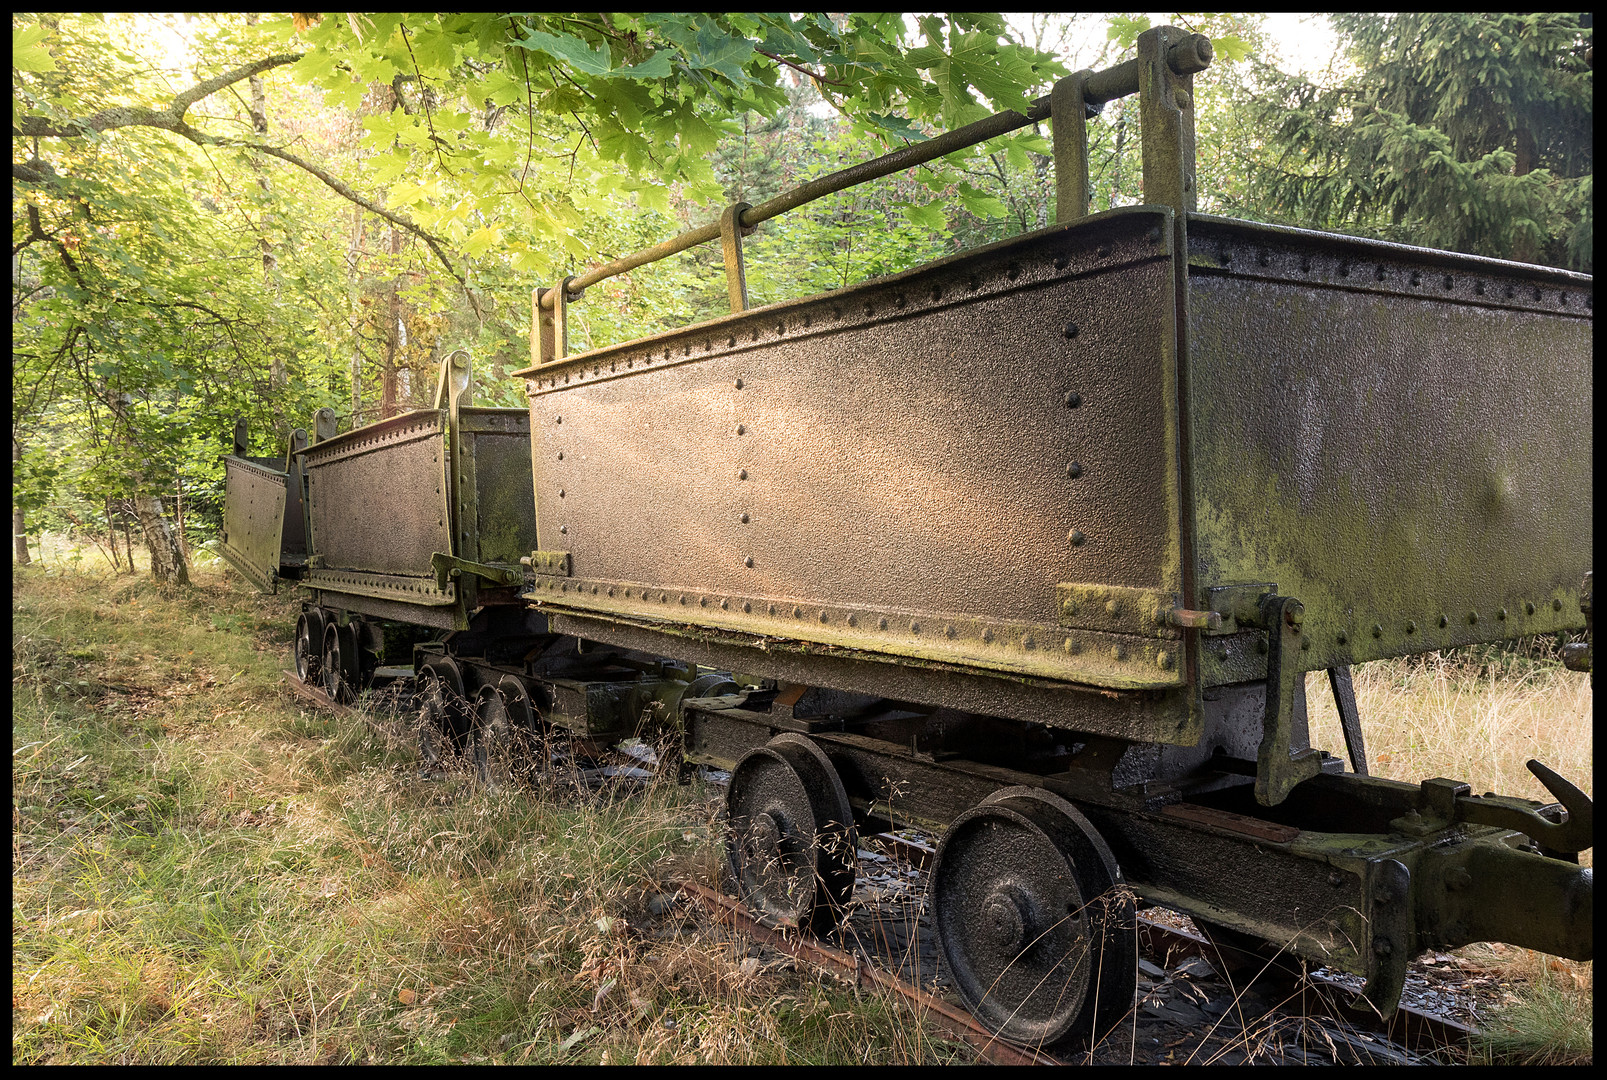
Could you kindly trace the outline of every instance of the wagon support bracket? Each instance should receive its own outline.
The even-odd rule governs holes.
[[[449,578],[456,579],[467,573],[498,586],[522,585],[525,576],[521,571],[475,562],[438,552],[431,555],[431,567],[435,574],[438,589],[445,591]]]

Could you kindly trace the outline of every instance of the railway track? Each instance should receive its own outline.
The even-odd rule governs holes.
[[[864,840],[854,904],[842,927],[822,939],[760,924],[730,895],[692,881],[671,882],[670,892],[698,910],[711,924],[758,947],[831,972],[859,986],[903,998],[937,1028],[971,1045],[982,1059],[994,1064],[1121,1063],[1367,1063],[1406,1064],[1458,1055],[1478,1032],[1466,1024],[1405,1003],[1386,1021],[1366,1006],[1356,985],[1321,970],[1294,975],[1254,958],[1247,972],[1243,956],[1228,964],[1215,944],[1186,927],[1148,915],[1139,915],[1140,978],[1137,999],[1126,1020],[1094,1046],[1056,1055],[1001,1040],[945,994],[947,983],[936,942],[923,910],[924,875],[936,852],[932,846],[907,836],[886,832]],[[338,715],[359,715],[287,670],[287,686],[297,698]]]

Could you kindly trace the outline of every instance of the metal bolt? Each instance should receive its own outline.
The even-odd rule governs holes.
[[[956,633],[955,627],[951,624],[946,625],[944,630],[945,636],[951,639],[955,637]]]
[[[1561,599],[1554,599],[1552,603],[1553,609],[1555,611],[1561,611],[1562,607],[1562,603]]]
[[[1080,329],[1077,323],[1073,322],[1068,322],[1064,330],[1064,336],[1068,339],[1074,339],[1079,335]]]
[[[1498,609],[1497,618],[1501,621],[1505,621],[1508,616],[1508,611],[1505,607]]]
[[[564,460],[564,453],[561,449],[557,454],[558,460]]]
[[[1415,634],[1418,628],[1415,620],[1409,620],[1406,622],[1405,629],[1407,634]]]
[[[1531,616],[1535,614],[1536,610],[1536,605],[1532,602],[1526,602],[1525,609],[1526,614]]]
[[[1383,627],[1378,623],[1374,623],[1371,628],[1372,635],[1375,639],[1383,637]]]
[[[562,423],[562,415],[555,415],[555,423],[560,424]]]
[[[743,379],[739,378],[735,380],[734,385],[735,389],[743,389],[744,385]]]
[[[1114,660],[1119,661],[1125,660],[1125,651],[1122,646],[1116,645],[1111,648],[1111,655]]]
[[[1348,641],[1348,631],[1340,630],[1337,636],[1337,641],[1341,644],[1346,644]]]
[[[795,606],[792,613],[794,618],[801,618],[802,610],[800,606]]]
[[[888,626],[888,620],[885,616],[878,618],[878,629],[882,630],[886,630]]]
[[[1069,542],[1074,546],[1080,546],[1084,543],[1086,538],[1081,531],[1074,529],[1069,532],[1068,537]]]
[[[1104,606],[1107,615],[1113,617],[1117,615],[1121,607],[1115,598],[1107,601]]]
[[[1267,641],[1263,638],[1258,638],[1256,642],[1256,652],[1259,654],[1267,654],[1269,651],[1269,646]]]
[[[565,489],[560,489],[558,493],[560,498],[564,498],[566,494]]]
[[[745,425],[739,423],[736,428],[736,434],[740,436],[741,435],[745,434]]]
[[[858,626],[858,619],[856,614],[850,614],[846,620],[849,626],[854,627]]]
[[[1108,257],[1111,253],[1112,249],[1110,244],[1100,244],[1096,250],[1098,257],[1103,258]]]
[[[560,532],[567,535],[567,525],[560,525]]]
[[[1066,472],[1068,477],[1074,479],[1078,478],[1082,475],[1083,469],[1079,462],[1072,462],[1066,466]]]
[[[1477,624],[1479,620],[1479,614],[1475,611],[1470,611],[1468,615],[1468,621],[1470,625]]]
[[[994,634],[991,628],[984,628],[981,636],[984,643],[991,643],[994,638]]]
[[[740,521],[745,524],[750,521],[750,515],[744,512],[740,516]]]
[[[1175,101],[1179,110],[1188,110],[1192,108],[1192,97],[1187,91],[1179,90],[1175,94]]]
[[[828,614],[826,611],[822,610],[819,615],[819,621],[823,624],[828,623]]]
[[[1421,281],[1421,275],[1419,271],[1414,270],[1410,276],[1410,284],[1414,286],[1420,285]]]
[[[1442,628],[1448,627],[1450,621],[1448,615],[1444,613],[1442,613],[1439,618],[1439,626]]]
[[[1285,622],[1291,627],[1298,628],[1303,624],[1303,606],[1297,602],[1287,604],[1284,611]]]
[[[1022,642],[1022,647],[1027,650],[1033,650],[1036,646],[1036,641],[1030,636],[1026,636]]]
[[[1328,883],[1334,887],[1339,887],[1343,882],[1343,876],[1337,871],[1331,871],[1328,876]]]
[[[747,556],[744,560],[744,565],[749,568],[752,568],[754,565],[754,560],[751,556]]]
[[[1258,252],[1257,259],[1258,265],[1265,267],[1270,264],[1270,253],[1264,249]]]
[[[918,621],[912,621],[910,624],[910,628],[911,632],[918,633],[920,630],[920,625]]]
[[[1082,400],[1080,393],[1073,391],[1068,391],[1065,395],[1064,400],[1067,407],[1074,409],[1080,407]]]
[[[1163,650],[1157,654],[1157,663],[1159,667],[1165,670],[1169,670],[1172,666],[1173,661],[1170,653]]]

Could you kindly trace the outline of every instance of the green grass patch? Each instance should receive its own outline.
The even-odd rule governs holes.
[[[908,1009],[805,970],[755,974],[737,945],[698,932],[679,908],[649,912],[662,881],[718,865],[712,816],[719,796],[696,786],[659,785],[626,796],[555,799],[517,785],[487,790],[462,775],[423,781],[404,726],[385,716],[335,718],[297,705],[282,686],[295,610],[291,596],[261,597],[219,571],[199,570],[195,589],[168,593],[144,581],[31,567],[13,576],[13,1063],[620,1063],[904,1063],[970,1060],[970,1052],[931,1038]]]

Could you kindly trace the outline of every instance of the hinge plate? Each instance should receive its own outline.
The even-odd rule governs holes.
[[[527,564],[535,574],[542,575],[564,577],[572,576],[571,553],[566,551],[538,551],[531,551]]]
[[[1179,628],[1171,622],[1170,613],[1176,605],[1176,595],[1159,590],[1083,583],[1059,583],[1056,587],[1057,609],[1060,627],[1175,639],[1180,635]]]

